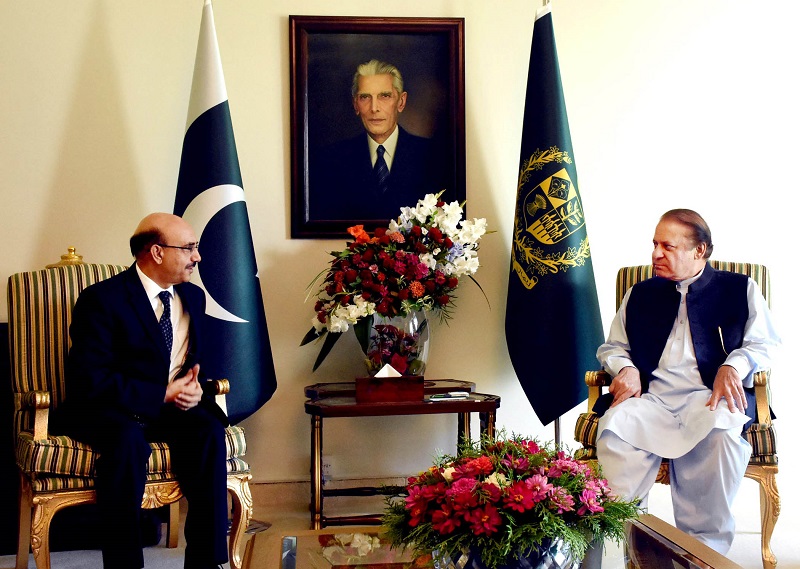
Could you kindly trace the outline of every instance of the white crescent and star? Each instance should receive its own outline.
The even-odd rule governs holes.
[[[182,216],[195,230],[202,240],[202,234],[211,219],[220,211],[227,206],[240,201],[245,201],[244,191],[241,187],[230,184],[224,184],[207,189],[196,196],[188,206]],[[203,284],[199,268],[195,273],[196,284],[206,293],[206,314],[218,319],[238,323],[246,323],[247,320],[240,318],[223,307],[214,299]]]

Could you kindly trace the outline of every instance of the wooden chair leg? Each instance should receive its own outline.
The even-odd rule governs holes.
[[[18,546],[16,558],[16,569],[27,569],[31,544],[32,499],[30,485],[24,476],[20,476],[18,508],[19,519],[18,528]]]
[[[175,548],[178,546],[180,519],[180,514],[179,501],[175,501],[167,505],[168,511],[167,527],[166,546],[168,548]]]
[[[777,560],[771,549],[771,538],[780,513],[780,499],[775,476],[778,466],[768,465],[761,466],[749,465],[746,471],[746,476],[758,482],[760,491],[761,531],[761,541],[762,563],[764,569],[777,569]]]

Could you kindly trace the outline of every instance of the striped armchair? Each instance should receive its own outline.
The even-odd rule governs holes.
[[[760,488],[761,536],[762,561],[764,569],[775,569],[777,561],[771,549],[770,540],[780,512],[780,499],[776,482],[778,467],[775,432],[770,409],[769,381],[770,370],[757,372],[754,380],[757,403],[757,418],[743,434],[753,448],[751,457],[745,476],[756,481]],[[576,423],[574,439],[582,445],[575,455],[584,460],[596,460],[596,438],[599,417],[591,411],[602,392],[602,388],[610,385],[612,377],[604,371],[587,371],[585,379],[589,390],[588,407],[589,412],[581,414]],[[728,262],[712,260],[711,264],[714,268],[749,275],[761,288],[761,292],[769,304],[771,300],[769,272],[765,266],[756,264]],[[619,307],[626,292],[631,286],[652,276],[652,265],[622,267],[618,272],[616,286],[616,306]],[[668,461],[664,460],[656,482],[669,484]]]
[[[62,257],[62,262],[42,270],[15,274],[9,277],[8,290],[9,322],[9,340],[14,407],[13,423],[16,459],[20,483],[19,534],[16,569],[28,568],[28,553],[32,551],[38,569],[50,569],[50,525],[54,514],[63,508],[95,501],[94,474],[96,455],[91,447],[65,436],[56,436],[48,434],[48,411],[58,407],[65,395],[64,365],[70,342],[68,333],[72,309],[79,294],[85,287],[125,270],[125,266],[102,264],[84,264],[71,247],[70,252]],[[249,464],[242,458],[246,449],[244,433],[240,426],[227,427],[227,451],[228,489],[232,504],[232,519],[229,542],[231,568],[238,569],[242,566],[241,544],[252,513]],[[148,480],[142,502],[143,509],[169,505],[167,547],[177,547],[179,519],[178,501],[183,495],[171,470],[170,451],[165,443],[151,443],[152,453],[148,463]],[[212,382],[220,403],[230,388],[227,380]]]

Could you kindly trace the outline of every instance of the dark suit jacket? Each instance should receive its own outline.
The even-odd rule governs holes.
[[[66,367],[66,397],[61,420],[72,421],[100,406],[146,421],[157,417],[164,403],[169,367],[169,355],[152,307],[134,265],[125,272],[90,286],[81,293],[74,307],[70,332],[72,343]],[[205,296],[203,290],[190,283],[182,283],[174,287],[190,317],[190,346],[187,354],[185,370],[199,362],[202,371],[202,335],[200,331],[205,310]],[[227,418],[211,396],[204,396],[202,403],[227,425]]]
[[[418,199],[428,194],[448,190],[450,194],[454,193],[452,175],[449,171],[450,161],[433,140],[413,135],[399,127],[398,140],[389,178],[389,187],[385,193],[379,193],[370,157],[367,134],[363,133],[356,137],[336,143],[327,148],[315,150],[317,157],[312,157],[309,178],[309,197],[310,219],[315,220],[384,220],[397,218],[403,206],[414,207]]]

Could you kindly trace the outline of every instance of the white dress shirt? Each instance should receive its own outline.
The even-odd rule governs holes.
[[[164,310],[164,306],[158,295],[164,291],[169,292],[171,296],[171,309],[170,318],[173,330],[173,341],[168,378],[170,382],[176,377],[185,360],[189,345],[189,332],[190,316],[183,308],[180,296],[175,293],[173,285],[164,290],[155,282],[142,272],[136,264],[136,269],[154,312],[157,321],[159,321]]]

